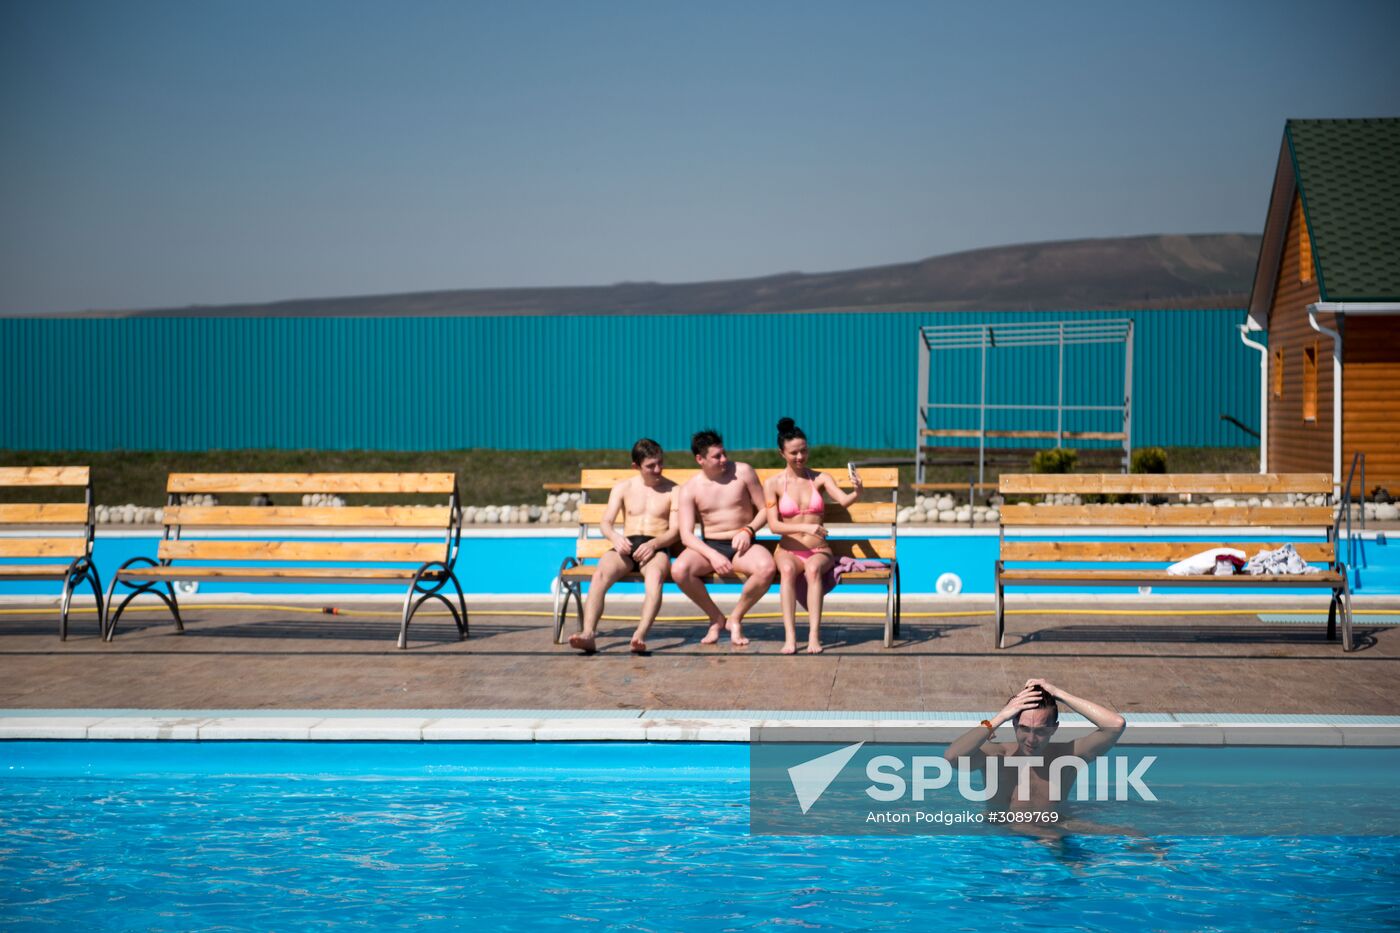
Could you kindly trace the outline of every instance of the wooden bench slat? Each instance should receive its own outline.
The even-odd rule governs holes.
[[[1332,487],[1330,474],[1312,474],[1001,474],[998,487],[1003,494],[1046,494],[1061,493],[1092,494],[1220,494],[1278,495],[1290,493],[1311,494],[1330,494]]]
[[[90,479],[90,468],[86,466],[45,466],[43,467],[0,467],[0,486],[15,487],[79,487],[88,486]]]
[[[1330,507],[1248,506],[1222,507],[1211,505],[1158,506],[1132,504],[1067,506],[1015,504],[1001,508],[1001,523],[1007,527],[1061,526],[1280,526],[1295,527],[1332,525],[1334,514]]]
[[[893,502],[884,501],[880,502],[856,502],[846,509],[831,503],[827,503],[823,516],[823,524],[888,524],[894,522],[897,515],[897,507]],[[602,502],[581,503],[579,507],[579,521],[584,524],[597,524],[601,522],[606,510],[606,503]]]
[[[433,528],[447,529],[451,511],[447,506],[355,506],[351,507],[251,506],[171,506],[164,509],[164,525],[257,527],[262,526],[291,527],[311,527],[315,526]]]
[[[11,579],[47,579],[64,576],[68,572],[69,564],[32,564],[0,565],[0,577]]]
[[[171,473],[168,479],[168,492],[181,494],[188,493],[395,493],[450,494],[455,486],[455,474],[451,473]]]
[[[955,492],[964,491],[970,488],[981,490],[998,489],[998,483],[970,483],[966,482],[962,483],[952,482],[950,483],[921,483],[911,484],[910,488],[915,492],[938,491]]]
[[[582,469],[580,481],[575,487],[591,490],[609,490],[619,482],[636,475],[636,471],[630,468]],[[866,489],[895,489],[898,485],[898,467],[859,467],[859,473]],[[843,464],[832,467],[814,467],[815,471],[830,473],[842,488],[851,488],[846,468]],[[667,469],[663,475],[677,483],[683,483],[699,473],[697,468]],[[782,472],[782,468],[764,468],[755,470],[761,483]]]
[[[27,538],[0,538],[0,556],[9,557],[81,557],[87,554],[86,539],[77,537],[65,537]]]
[[[205,567],[184,565],[165,567],[133,567],[120,571],[118,575],[121,579],[142,580],[164,580],[168,581],[208,579],[258,581],[327,579],[332,580],[397,581],[411,579],[415,573],[414,569],[380,567],[326,568],[311,568]],[[441,573],[429,573],[424,576],[435,580]]]
[[[895,558],[896,550],[894,541],[887,539],[837,539],[829,542],[836,557],[848,556],[857,559],[872,559],[889,560]],[[596,560],[612,548],[611,542],[603,538],[579,538],[574,555],[579,559]],[[778,545],[776,539],[760,539],[758,544],[772,550]]]
[[[0,524],[86,524],[88,519],[88,507],[81,503],[63,503],[61,504],[0,504]]]
[[[1255,585],[1267,583],[1305,583],[1322,587],[1341,581],[1338,572],[1326,571],[1315,574],[1233,575],[1224,576],[1206,575],[1170,575],[1164,570],[1126,570],[1003,570],[1002,581],[1013,582],[1031,582],[1036,581],[1102,583],[1117,582],[1146,584],[1172,582],[1195,585]]]
[[[1004,540],[1001,547],[1001,557],[1004,562],[1102,561],[1173,563],[1210,549],[1233,548],[1251,555],[1265,549],[1272,550],[1282,546],[1282,542],[1152,542],[1034,541]],[[1324,542],[1303,542],[1294,545],[1300,556],[1308,562],[1331,562],[1336,554],[1334,544]]]
[[[421,564],[445,559],[446,547],[444,543],[221,540],[187,538],[180,540],[162,540],[158,549],[158,558],[172,560],[248,560],[293,561],[380,562]]]

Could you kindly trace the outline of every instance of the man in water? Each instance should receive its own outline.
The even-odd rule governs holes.
[[[646,585],[639,624],[630,642],[632,653],[647,653],[645,638],[658,613],[670,566],[668,551],[679,539],[675,508],[675,483],[663,476],[663,455],[658,442],[644,438],[635,443],[630,456],[638,475],[622,480],[612,488],[600,526],[603,535],[612,542],[613,548],[602,555],[590,583],[581,632],[569,637],[570,646],[587,654],[596,652],[596,628],[604,610],[604,601],[609,587],[631,573],[640,571]],[[624,515],[624,531],[620,534],[613,525],[620,510]]]
[[[1062,756],[1076,756],[1087,763],[1113,746],[1121,736],[1125,726],[1125,718],[1103,706],[1073,695],[1041,679],[1030,679],[991,720],[987,720],[949,744],[943,757],[956,766],[961,765],[960,758],[967,758],[966,766],[976,770],[996,768],[996,794],[988,804],[993,810],[1010,811],[1020,810],[1045,813],[1057,811],[1059,802],[1068,798],[1076,771],[1073,767],[1063,769],[1064,780],[1057,800],[1051,800],[1051,765]],[[1082,715],[1097,727],[1093,733],[1070,742],[1050,742],[1058,726],[1059,702]],[[1027,792],[1023,797],[1018,788],[1018,769],[1006,760],[1013,757],[1040,758],[1040,763],[1027,768],[1028,780]],[[999,726],[1009,720],[1014,724],[1015,742],[1000,743],[992,741]]]
[[[709,630],[700,643],[715,644],[726,630],[734,646],[749,644],[741,629],[744,616],[771,586],[776,574],[775,560],[766,548],[754,545],[757,532],[766,521],[762,490],[755,471],[749,465],[728,460],[720,434],[708,428],[693,435],[691,448],[701,472],[678,489],[679,536],[686,549],[671,567],[675,584],[710,618]],[[701,577],[710,573],[727,574],[735,571],[748,575],[732,612],[727,618],[713,602]],[[698,521],[703,527],[703,537],[697,537],[694,530]]]

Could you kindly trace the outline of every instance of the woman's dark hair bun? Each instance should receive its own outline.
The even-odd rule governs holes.
[[[795,438],[801,438],[805,440],[805,435],[792,418],[784,417],[777,422],[777,446],[781,451],[787,442]]]

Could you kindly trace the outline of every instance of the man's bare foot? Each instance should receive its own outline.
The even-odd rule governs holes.
[[[810,654],[818,654],[823,653],[824,647],[818,642],[809,642],[806,652]]]
[[[725,627],[725,621],[711,623],[706,635],[702,638],[700,644],[705,645],[715,644],[719,641],[721,634]]]
[[[639,655],[645,655],[650,653],[644,640],[634,636],[630,643],[631,653]]]
[[[580,633],[569,636],[569,644],[571,648],[582,651],[586,654],[591,654],[596,653],[596,642],[594,636]]]
[[[729,632],[731,643],[736,646],[745,646],[749,644],[749,639],[743,635],[741,623],[734,621],[730,621],[725,626]]]
[[[795,654],[797,649],[794,641],[787,641],[780,650],[780,653],[786,655],[791,655]]]

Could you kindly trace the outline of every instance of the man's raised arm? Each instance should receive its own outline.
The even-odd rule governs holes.
[[[1027,688],[1039,688],[1087,719],[1097,727],[1095,732],[1075,740],[1073,744],[1074,754],[1087,761],[1106,751],[1116,743],[1125,729],[1126,721],[1121,715],[1099,704],[1073,695],[1041,679],[1032,679],[1027,682]]]
[[[1010,699],[1000,712],[990,720],[986,720],[949,744],[943,756],[949,762],[957,764],[959,758],[967,758],[971,767],[975,770],[984,767],[986,755],[983,747],[992,741],[998,728],[1004,723],[1011,721],[1017,714],[1040,704],[1039,691],[1028,685]]]

